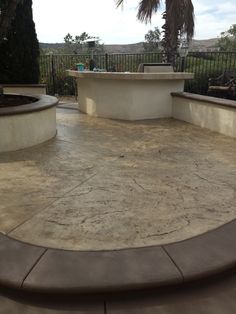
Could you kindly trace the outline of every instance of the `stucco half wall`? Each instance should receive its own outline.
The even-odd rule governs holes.
[[[78,93],[78,98],[79,110],[90,115],[107,118],[129,120],[136,120],[162,118],[168,118],[172,116],[172,101],[171,92],[182,92],[184,88],[184,80],[193,78],[193,74],[189,73],[166,72],[164,73],[114,73],[104,72],[100,73],[71,71],[67,71],[69,76],[73,76],[77,79]]]
[[[172,108],[172,112],[173,118],[185,121],[195,125],[215,131],[228,136],[236,138],[236,102],[231,100],[223,99],[212,97],[199,95],[188,93],[172,93],[173,101]]]

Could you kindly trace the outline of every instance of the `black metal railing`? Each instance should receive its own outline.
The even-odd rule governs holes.
[[[195,76],[194,80],[190,80],[186,82],[185,86],[185,90],[190,92],[204,95],[207,94],[208,84],[209,77],[210,78],[216,77],[220,75],[226,70],[236,70],[236,52],[190,52],[186,58],[185,71],[190,72],[194,72]]]
[[[185,91],[201,94],[207,94],[208,80],[211,77],[217,77],[225,70],[236,70],[236,52],[190,52],[184,61],[177,55],[174,56],[174,65],[175,71],[181,71],[184,64],[185,72],[193,72],[195,75],[195,79],[187,81],[185,85]],[[47,84],[49,94],[68,95],[75,95],[75,82],[73,78],[67,76],[65,70],[75,68],[76,63],[84,62],[85,63],[87,59],[90,59],[90,55],[83,54],[79,55],[56,55],[42,55],[40,58],[40,66],[41,72],[40,82]],[[153,63],[164,62],[166,59],[166,55],[162,53],[141,53],[137,54],[104,54],[94,55],[95,62],[98,68],[108,70],[115,70],[119,72],[137,72],[138,66],[141,63]]]

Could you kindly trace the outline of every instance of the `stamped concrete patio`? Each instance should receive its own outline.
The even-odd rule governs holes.
[[[25,242],[48,247],[78,250],[106,250],[155,245],[183,240],[215,228],[236,217],[236,157],[236,140],[180,121],[168,119],[133,122],[127,122],[93,118],[77,112],[71,105],[69,109],[59,108],[57,113],[58,121],[58,135],[52,141],[30,149],[0,155],[0,189],[1,193],[0,214],[0,232]]]

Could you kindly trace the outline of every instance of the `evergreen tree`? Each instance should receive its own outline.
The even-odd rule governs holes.
[[[158,27],[155,27],[154,30],[149,30],[147,34],[145,36],[145,42],[143,45],[145,51],[148,52],[155,52],[160,51],[160,46],[161,38],[160,40],[161,33]]]
[[[6,35],[8,30],[11,25],[11,23],[15,16],[16,6],[23,0],[0,0],[0,43],[3,41]]]
[[[35,29],[35,25],[33,21],[32,8],[32,0],[22,0],[16,8],[15,16],[7,33],[4,40],[0,44],[0,83],[4,84],[25,83],[38,83],[39,77],[39,45]]]
[[[74,38],[69,32],[64,38],[65,45],[63,50],[65,54],[90,54],[91,52],[86,41],[90,39],[95,41],[95,46],[92,51],[96,54],[103,54],[104,52],[104,45],[99,43],[100,39],[98,37],[90,36],[88,33],[84,32],[79,35],[76,35]]]
[[[236,24],[234,24],[226,31],[221,33],[221,35],[216,46],[220,48],[220,51],[236,51]]]

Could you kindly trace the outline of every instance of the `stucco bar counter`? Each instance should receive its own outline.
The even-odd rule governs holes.
[[[130,120],[136,120],[160,118],[172,117],[172,92],[182,92],[184,88],[184,80],[191,79],[195,76],[191,73],[180,73],[176,72],[160,73],[146,73],[94,72],[83,72],[68,70],[67,74],[77,79],[79,110],[90,115],[107,118]]]

